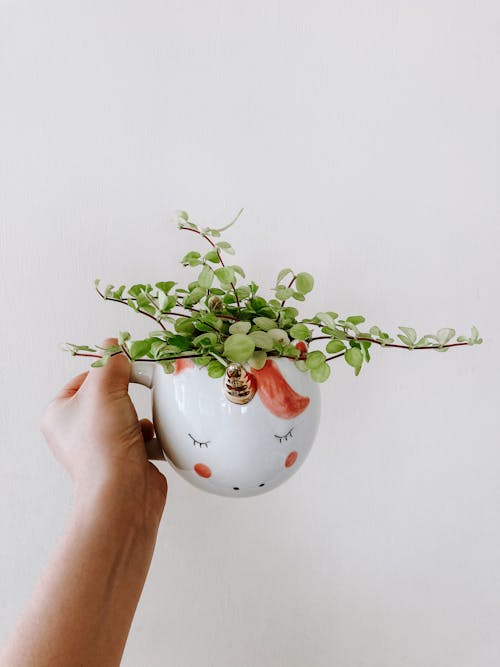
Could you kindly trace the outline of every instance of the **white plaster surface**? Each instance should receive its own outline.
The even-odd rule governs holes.
[[[484,346],[439,353],[373,349],[373,360],[357,379],[347,364],[337,362],[322,392],[324,411],[317,440],[306,463],[286,484],[263,496],[236,501],[199,492],[160,462],[169,479],[169,496],[153,562],[122,662],[125,667],[496,667],[500,662],[500,473],[499,346],[500,4],[487,0],[401,2],[163,1],[0,0],[0,337],[1,446],[0,489],[0,643],[7,637],[66,523],[71,501],[70,481],[51,456],[38,427],[43,407],[64,383],[89,365],[58,350],[58,341],[93,344],[124,329],[145,336],[153,323],[116,304],[104,303],[93,290],[94,277],[113,284],[188,279],[178,259],[199,244],[167,223],[171,210],[185,207],[200,223],[223,225],[243,206],[246,212],[228,236],[250,278],[267,288],[284,265],[314,273],[317,285],[304,306],[309,315],[321,309],[360,315],[392,331],[400,324],[426,333],[448,325],[465,334],[476,323],[484,337]],[[149,390],[133,385],[130,390],[140,416],[150,416]]]

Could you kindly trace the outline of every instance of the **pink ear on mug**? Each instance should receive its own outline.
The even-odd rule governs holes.
[[[271,359],[268,359],[261,370],[252,369],[252,373],[255,377],[257,381],[257,392],[266,408],[273,414],[284,419],[290,419],[297,416],[305,410],[310,402],[310,398],[299,394],[288,384],[278,367]]]
[[[177,359],[174,363],[175,368],[174,373],[174,374],[178,374],[187,369],[187,368],[194,367],[194,363],[189,359]]]

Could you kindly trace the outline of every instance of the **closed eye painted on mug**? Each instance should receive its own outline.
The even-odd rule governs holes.
[[[293,427],[285,434],[280,436],[280,435],[275,434],[274,437],[278,439],[280,443],[284,441],[287,441],[288,439],[293,437],[292,430],[293,432],[294,427]]]
[[[192,440],[193,441],[193,445],[198,446],[201,448],[202,446],[207,447],[208,447],[208,443],[210,443],[210,441],[199,441],[193,437],[189,432],[188,435]]]

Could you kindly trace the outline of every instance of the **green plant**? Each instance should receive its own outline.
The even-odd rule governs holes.
[[[471,337],[458,336],[453,328],[440,328],[436,334],[417,335],[415,329],[401,326],[397,335],[400,343],[377,326],[363,327],[366,319],[358,314],[342,318],[333,311],[318,312],[311,318],[300,318],[298,309],[288,304],[291,299],[302,303],[315,284],[313,276],[306,272],[295,273],[291,268],[284,268],[277,274],[273,298],[267,299],[257,294],[260,288],[254,281],[247,282],[244,270],[238,265],[224,263],[223,255],[234,255],[234,250],[227,241],[218,241],[222,233],[235,223],[242,211],[226,226],[218,229],[200,227],[191,221],[186,211],[177,211],[174,218],[180,229],[199,235],[211,246],[208,252],[189,251],[180,262],[186,267],[202,267],[196,279],[183,288],[173,281],[134,285],[130,287],[109,285],[100,290],[100,279],[95,281],[95,289],[102,298],[127,305],[136,312],[154,320],[162,328],[151,332],[148,338],[133,341],[129,332],[119,332],[118,345],[103,347],[62,343],[60,348],[79,356],[98,357],[92,366],[103,366],[112,355],[123,353],[132,361],[139,360],[159,363],[166,373],[174,372],[174,360],[189,357],[199,366],[206,366],[210,377],[222,377],[229,362],[248,363],[250,367],[261,369],[269,356],[290,358],[301,371],[308,372],[314,381],[323,382],[329,378],[331,361],[342,358],[359,374],[363,364],[370,361],[369,349],[372,345],[413,350],[433,349],[442,352],[452,347],[478,344],[482,342],[476,327],[472,327]],[[324,350],[310,348],[320,344]],[[101,354],[91,354],[100,350]]]

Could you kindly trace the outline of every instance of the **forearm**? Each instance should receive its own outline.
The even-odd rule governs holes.
[[[44,571],[29,603],[0,659],[1,667],[74,667],[78,665],[108,667],[119,665],[130,627],[150,564],[156,539],[158,520],[146,520],[143,512],[136,512],[128,498],[121,504],[115,493],[111,494],[108,489],[103,489],[90,500],[75,504],[68,526],[53,556]]]

